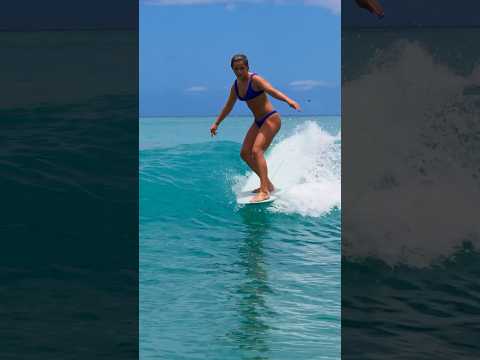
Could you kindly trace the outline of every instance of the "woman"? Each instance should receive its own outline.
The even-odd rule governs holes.
[[[219,125],[223,120],[231,111],[237,99],[245,101],[252,112],[255,120],[250,127],[244,139],[240,155],[247,164],[260,178],[260,187],[253,192],[257,193],[251,202],[256,202],[266,200],[270,197],[270,192],[274,190],[274,186],[268,177],[268,169],[264,154],[275,136],[281,127],[281,121],[280,114],[274,110],[272,105],[267,96],[268,94],[278,99],[286,102],[292,108],[299,110],[300,108],[298,103],[289,98],[271,85],[264,79],[255,73],[249,73],[248,58],[244,55],[240,54],[232,57],[231,61],[231,66],[237,78],[231,88],[228,99],[222,111],[210,128],[211,135],[215,136]]]

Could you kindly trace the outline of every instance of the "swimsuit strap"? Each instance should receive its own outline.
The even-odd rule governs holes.
[[[257,75],[257,73],[252,73],[249,77],[245,97],[242,98],[239,93],[237,79],[235,81],[235,91],[238,98],[242,101],[247,101],[263,93],[263,90],[259,91],[254,90],[252,86],[252,80],[253,76]]]
[[[238,98],[243,101],[246,101],[248,96],[250,84],[250,77],[249,75],[248,85],[247,83],[247,88],[246,92],[245,97],[242,98],[239,93],[237,81],[237,79],[235,79],[235,90]]]
[[[249,84],[248,82],[247,93],[249,89],[254,90],[252,91],[257,92],[253,89],[252,84],[252,80],[253,76],[254,76],[258,73],[252,73],[252,74],[249,78]]]
[[[260,90],[258,91],[254,89],[253,88],[252,82],[253,76],[257,75],[257,73],[253,73],[251,76],[249,86],[247,90],[247,92],[251,95],[250,98],[253,98],[259,95],[264,92],[264,90]]]
[[[238,89],[237,83],[237,79],[235,79],[235,84],[234,82],[235,87],[235,91],[237,95],[237,96],[241,101],[242,99],[239,94]]]

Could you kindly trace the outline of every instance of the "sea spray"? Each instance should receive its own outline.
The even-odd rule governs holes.
[[[335,208],[340,208],[341,198],[341,188],[340,179],[341,173],[340,134],[332,135],[323,130],[317,123],[308,120],[294,128],[293,134],[288,134],[282,139],[272,145],[266,155],[269,171],[269,177],[277,188],[282,190],[276,194],[278,199],[271,208],[275,211],[286,213],[296,213],[306,216],[319,217]],[[259,177],[251,171],[244,176],[238,176],[232,187],[235,192],[251,190],[259,186]]]
[[[469,73],[461,74],[436,60],[434,54],[417,42],[402,40],[379,52],[370,65],[367,74],[343,84],[343,99],[348,105],[348,119],[356,119],[349,123],[348,159],[343,158],[349,165],[343,175],[348,183],[349,191],[348,208],[342,216],[342,235],[343,255],[350,259],[374,258],[391,265],[402,264],[417,267],[427,267],[454,255],[468,242],[476,249],[480,243],[480,226],[478,220],[480,151],[478,134],[480,130],[478,96],[464,95],[466,89],[478,85],[480,71],[478,66]],[[423,78],[423,82],[410,80],[417,77]],[[382,102],[376,101],[380,90]]]

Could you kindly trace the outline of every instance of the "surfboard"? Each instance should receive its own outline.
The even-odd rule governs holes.
[[[262,201],[251,202],[251,200],[256,196],[250,192],[247,193],[249,194],[245,196],[241,196],[237,197],[237,203],[241,205],[251,205],[264,204],[271,203],[277,199],[274,195],[269,195],[271,196],[267,199]]]
[[[253,193],[251,189],[247,191],[243,191],[237,194],[237,203],[243,205],[251,205],[264,204],[271,203],[277,199],[278,198],[274,195],[280,191],[276,190],[271,193],[270,192],[270,197],[267,199],[262,201],[252,202],[251,201],[256,195],[256,193]]]

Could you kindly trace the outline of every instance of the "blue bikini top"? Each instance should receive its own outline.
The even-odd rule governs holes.
[[[257,74],[253,73],[249,78],[247,89],[247,91],[245,96],[243,99],[239,94],[238,89],[237,80],[235,80],[235,91],[238,98],[242,101],[247,101],[252,99],[260,95],[265,91],[263,90],[259,91],[255,91],[252,86],[251,82],[251,78]]]

